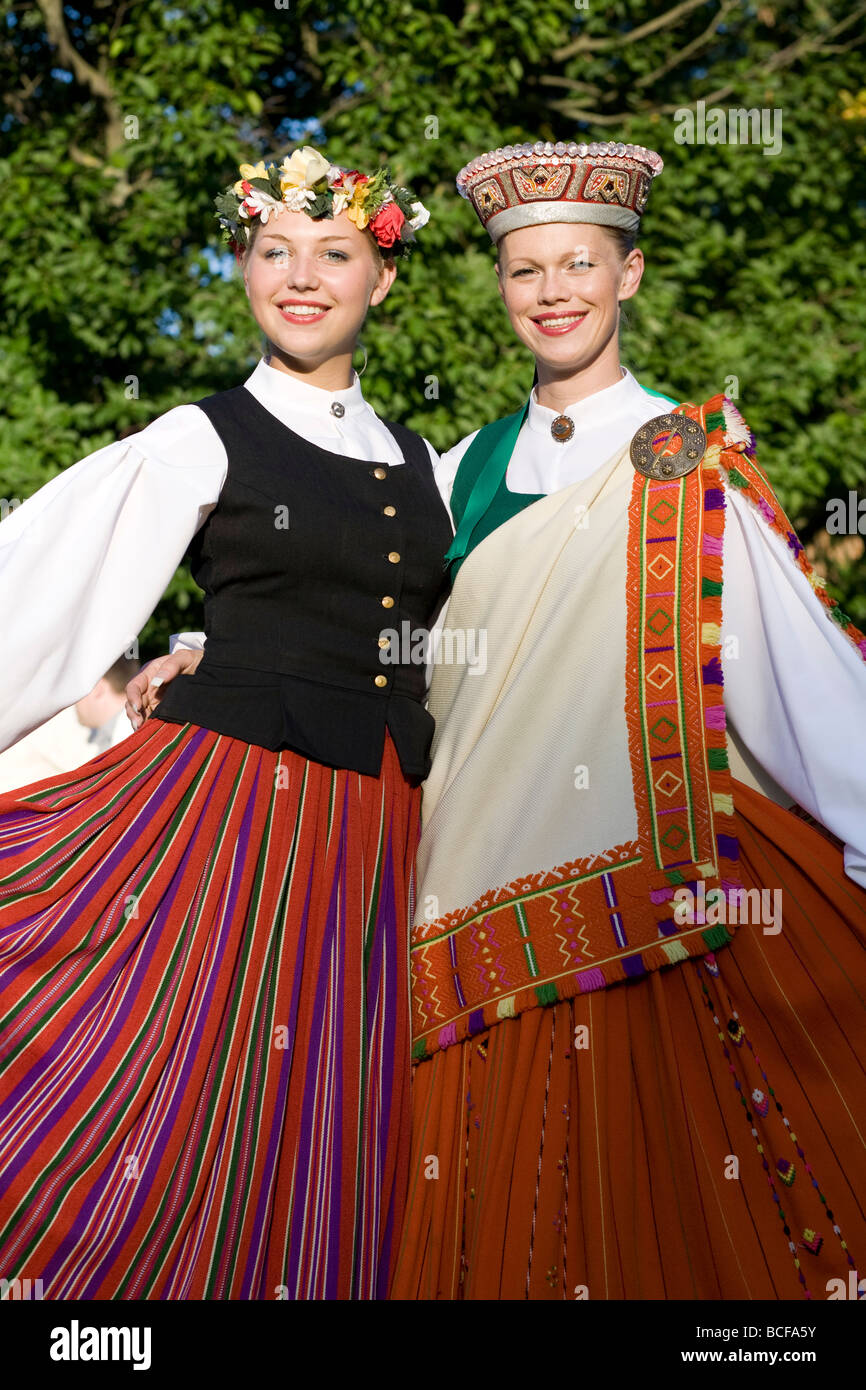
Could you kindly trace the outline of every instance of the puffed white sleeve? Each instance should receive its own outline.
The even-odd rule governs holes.
[[[4,748],[86,694],[110,666],[132,644],[161,597],[189,543],[217,501],[226,474],[226,451],[205,414],[192,404],[174,408],[132,437],[106,446],[69,467],[14,510],[0,525],[0,606],[3,628],[3,659],[0,663],[0,748]]]
[[[784,544],[735,489],[728,488],[724,544],[723,654],[726,711],[732,726],[755,760],[789,796],[845,844],[845,872],[866,888],[866,660],[833,620]]]
[[[182,632],[178,634],[171,634],[169,644],[169,654],[173,654],[177,650],[204,650],[206,642],[206,634],[202,631]]]
[[[453,527],[454,521],[450,503],[452,489],[461,459],[478,431],[474,431],[440,457],[428,442],[427,447],[431,454],[437,486],[447,509]],[[444,600],[431,626],[426,676],[428,691],[433,676],[436,654],[442,640],[447,621],[450,596]]]
[[[440,457],[433,453],[432,447],[428,445],[434,460],[434,472],[439,490],[447,507],[453,523],[453,516],[450,505],[451,494],[460,463],[469,446],[475,438],[479,431],[472,432]]]
[[[453,519],[450,508],[450,494],[453,481],[453,474],[444,464],[444,460],[425,437],[424,441],[431,461],[435,482],[452,524],[453,530]]]

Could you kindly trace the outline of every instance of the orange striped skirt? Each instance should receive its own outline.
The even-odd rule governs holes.
[[[190,725],[156,721],[76,771],[0,797],[0,1275],[41,1281],[45,1299],[297,1299],[385,1297],[406,1186],[409,1122],[408,920],[421,793],[405,780],[389,737],[379,778],[332,769],[287,751],[273,752]]]
[[[782,891],[782,931],[765,933],[762,925],[738,925],[732,944],[718,953],[509,1019],[416,1065],[413,1081],[413,1141],[407,1214],[391,1294],[397,1299],[827,1299],[866,1276],[866,894],[844,875],[840,852],[818,831],[739,783],[734,783],[743,886]]]

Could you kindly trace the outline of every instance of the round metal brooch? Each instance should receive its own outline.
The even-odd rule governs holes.
[[[663,480],[679,478],[689,473],[699,465],[707,446],[706,434],[697,422],[680,413],[668,413],[653,418],[640,427],[631,440],[630,456],[635,469],[647,477]]]
[[[574,434],[574,423],[572,419],[566,415],[560,414],[551,422],[551,432],[552,436],[557,442],[564,443],[571,439]]]

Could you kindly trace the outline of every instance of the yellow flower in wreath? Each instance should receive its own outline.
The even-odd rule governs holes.
[[[243,182],[252,180],[254,178],[268,178],[267,169],[263,161],[259,161],[255,166],[246,163],[239,166],[239,172],[242,178],[234,184],[233,189],[234,193],[238,196],[243,196],[244,191],[243,186]]]
[[[347,214],[350,220],[361,230],[366,228],[370,220],[369,212],[366,207],[368,195],[368,180],[357,184],[353,193],[352,199],[347,209]]]

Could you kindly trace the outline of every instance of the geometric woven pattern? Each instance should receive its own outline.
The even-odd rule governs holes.
[[[729,402],[719,395],[702,407],[677,407],[704,428],[708,445],[700,467],[678,479],[660,482],[635,472],[628,514],[626,712],[638,834],[635,842],[491,889],[476,901],[433,922],[416,922],[412,940],[414,1055],[417,1059],[525,1010],[600,988],[723,946],[732,935],[725,925],[679,924],[673,916],[675,887],[729,890],[740,885],[728,763],[721,658],[722,548],[725,515],[722,470],[746,478],[758,476],[750,460],[744,459],[745,437],[725,432]]]

